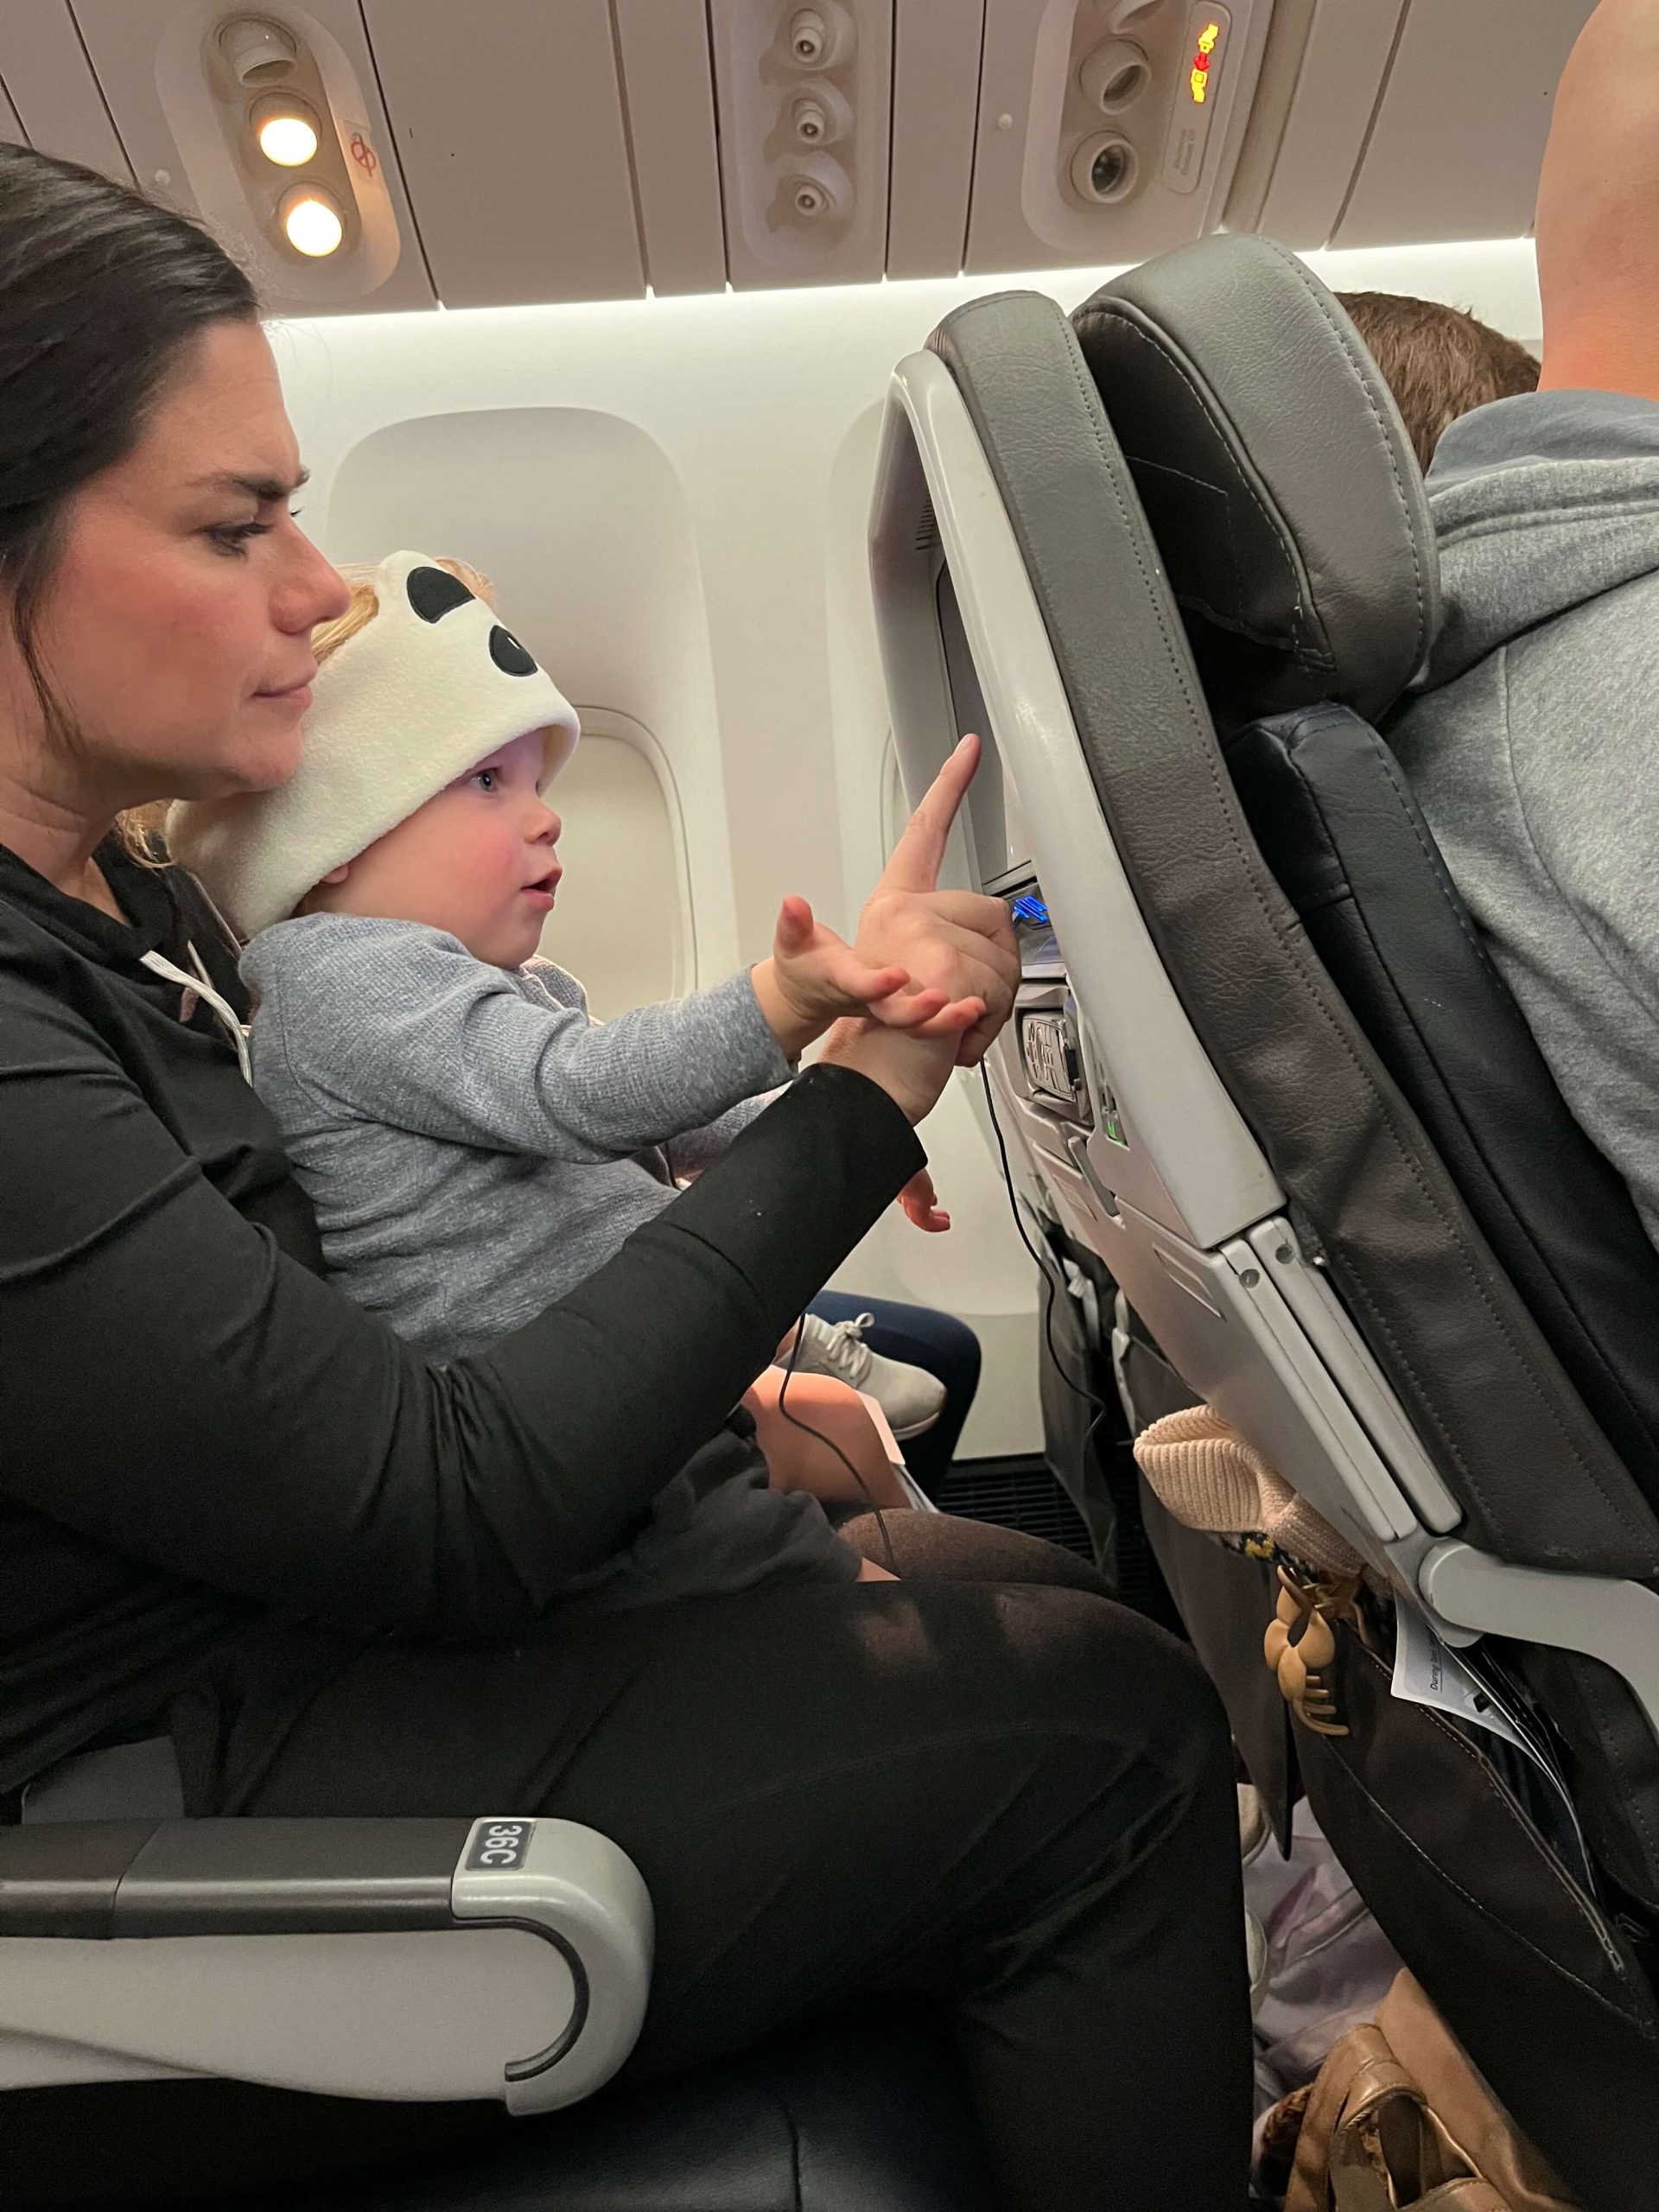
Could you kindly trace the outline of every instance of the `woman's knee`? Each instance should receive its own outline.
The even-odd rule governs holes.
[[[1061,1727],[1098,1731],[1145,1753],[1192,1787],[1233,1770],[1230,1728],[1219,1695],[1190,1647],[1160,1626],[1111,1599],[1076,1589],[1026,1589],[1017,1593],[1031,1611],[1028,1632],[1016,1618],[1008,1630],[1025,1645],[1033,1669],[1033,1709],[1043,1708]]]
[[[1070,1725],[1087,1725],[1135,1706],[1155,1716],[1156,1729],[1186,1758],[1231,1765],[1230,1738],[1221,1700],[1190,1647],[1152,1621],[1115,1601],[1099,1572],[1078,1556],[1020,1532],[957,1516],[910,1511],[860,1517],[842,1526],[843,1539],[906,1581],[936,1589],[941,1585],[995,1586],[1010,1602],[997,1610],[995,1641],[1023,1670],[1020,1695],[1028,1701],[1051,1700]]]

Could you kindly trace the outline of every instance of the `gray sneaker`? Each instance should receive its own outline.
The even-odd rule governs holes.
[[[903,1442],[925,1433],[938,1421],[946,1395],[944,1385],[925,1370],[879,1356],[864,1342],[864,1332],[874,1323],[871,1313],[831,1325],[808,1313],[801,1323],[799,1345],[793,1363],[796,1371],[834,1376],[878,1401],[897,1441]]]

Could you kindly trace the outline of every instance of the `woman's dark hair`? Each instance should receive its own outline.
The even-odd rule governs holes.
[[[248,276],[200,226],[89,169],[16,145],[0,145],[0,579],[16,636],[49,727],[64,730],[35,646],[35,621],[60,548],[61,515],[71,495],[133,448],[160,389],[193,340],[214,322],[257,318],[257,299]]]

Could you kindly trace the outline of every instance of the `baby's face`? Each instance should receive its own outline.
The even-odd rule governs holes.
[[[537,731],[493,752],[351,862],[342,880],[321,886],[307,904],[314,909],[412,921],[441,929],[458,938],[478,959],[505,968],[518,968],[535,953],[562,872],[556,853],[562,822],[537,793],[544,759],[543,734]]]

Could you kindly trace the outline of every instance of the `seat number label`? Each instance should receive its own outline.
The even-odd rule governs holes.
[[[475,1832],[464,1862],[465,1871],[502,1872],[517,1871],[524,1866],[536,1825],[534,1820],[499,1820],[486,1822]]]

